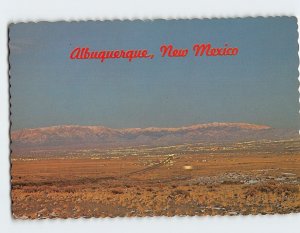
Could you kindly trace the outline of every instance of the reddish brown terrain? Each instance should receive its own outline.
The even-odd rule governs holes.
[[[75,126],[54,127],[16,131],[12,133],[12,192],[12,211],[15,218],[45,218],[138,216],[209,215],[267,214],[300,212],[300,139],[287,133],[279,140],[280,133],[266,126],[259,126],[247,124],[223,123],[210,124],[170,129],[166,128],[130,129],[117,130],[100,127]],[[191,143],[175,143],[180,139],[188,140],[189,137],[193,139]],[[113,139],[117,142],[114,147],[110,145]],[[84,143],[87,137],[91,143]],[[163,145],[153,146],[158,142]],[[140,146],[138,142],[146,143]],[[129,146],[124,146],[125,141]]]

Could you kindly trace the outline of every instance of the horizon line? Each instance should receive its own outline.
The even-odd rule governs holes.
[[[12,129],[12,127],[10,127],[10,132],[20,131],[21,130],[40,129],[50,128],[61,127],[101,127],[111,129],[151,129],[155,128],[160,129],[171,129],[186,128],[194,126],[207,125],[211,125],[211,126],[219,124],[227,124],[238,125],[245,124],[243,125],[261,126],[269,128],[275,128],[269,125],[245,122],[229,122],[225,121],[223,122],[219,122],[213,121],[215,122],[198,123],[186,125],[177,126],[169,127],[161,126],[163,127],[156,126],[136,127],[111,127],[100,124],[91,125],[79,124],[67,124],[49,125],[37,127],[29,127],[16,129]]]

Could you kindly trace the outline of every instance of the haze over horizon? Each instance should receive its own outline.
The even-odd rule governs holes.
[[[19,23],[11,25],[9,29],[11,104],[11,112],[12,130],[59,125],[98,125],[115,128],[178,127],[211,122],[242,122],[281,128],[299,129],[298,61],[297,22],[295,17],[278,17],[262,18],[196,20],[110,21],[96,22]],[[87,46],[94,50],[125,49],[147,49],[156,56],[151,60],[135,60],[131,62],[124,60],[108,60],[102,63],[96,60],[70,60],[69,55],[74,47]],[[178,48],[191,48],[194,43],[210,43],[216,47],[222,47],[226,43],[240,49],[237,57],[210,57],[160,58],[159,47],[163,44],[172,44]]]
[[[183,128],[197,126],[213,125],[224,124],[224,125],[229,124],[236,124],[247,125],[256,127],[257,126],[273,128],[271,126],[267,125],[260,124],[256,124],[245,122],[206,122],[204,123],[199,123],[183,125],[179,126],[168,127],[160,126],[162,127],[155,126],[135,127],[125,127],[115,128],[106,126],[102,124],[94,125],[74,124],[63,124],[53,125],[49,125],[38,127],[24,128],[13,130],[13,132],[26,129],[40,129],[45,128],[64,127],[100,127],[112,129],[144,129],[155,128],[162,129]]]

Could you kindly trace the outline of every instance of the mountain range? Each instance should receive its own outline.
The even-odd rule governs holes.
[[[29,150],[44,149],[67,148],[106,148],[126,146],[137,146],[141,145],[158,146],[173,145],[187,143],[221,143],[254,140],[260,140],[264,139],[269,140],[292,138],[298,136],[298,131],[274,129],[268,126],[245,123],[208,123],[206,124],[199,124],[174,128],[161,128],[157,127],[139,128],[125,128],[117,129],[101,126],[62,125],[38,128],[33,128],[17,130],[11,132],[11,146],[12,150]]]

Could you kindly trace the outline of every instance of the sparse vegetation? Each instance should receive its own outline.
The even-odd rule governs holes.
[[[173,147],[160,149],[163,155],[158,155],[158,148],[130,149],[130,154],[134,150],[135,156],[122,156],[93,159],[86,157],[66,158],[48,157],[44,159],[16,160],[12,161],[12,208],[14,216],[18,218],[97,217],[117,216],[196,215],[234,215],[288,213],[300,211],[300,152],[286,153],[282,150],[279,155],[275,152],[270,154],[270,144],[266,155],[264,148],[254,151],[255,144],[251,143],[251,150],[246,150],[235,153],[232,145],[230,155],[224,146],[221,151],[213,150],[213,146],[194,145]],[[187,164],[191,164],[192,169],[188,170],[182,168]],[[118,153],[124,153],[125,149],[120,149]]]
[[[246,196],[252,196],[259,195],[259,193],[273,194],[280,195],[285,195],[296,194],[299,192],[299,188],[297,185],[287,184],[282,184],[274,182],[270,182],[272,183],[265,183],[257,185],[252,185],[254,186],[247,187],[247,191],[245,193]]]

